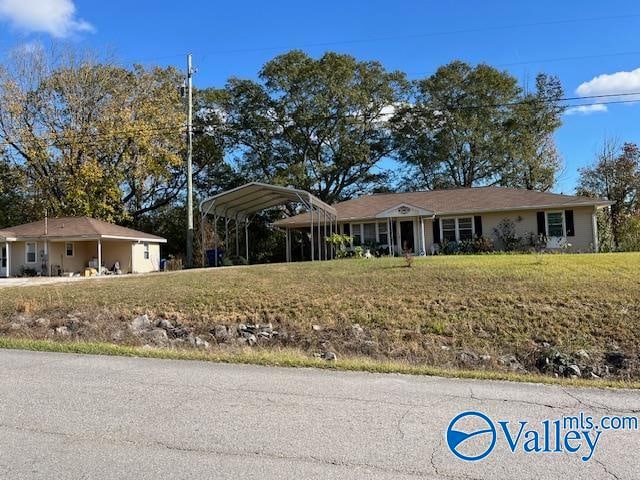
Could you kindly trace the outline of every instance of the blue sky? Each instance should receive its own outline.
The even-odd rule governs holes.
[[[198,87],[222,86],[230,76],[253,78],[267,60],[292,48],[301,48],[316,57],[329,49],[351,54],[361,59],[380,60],[387,68],[404,70],[412,79],[426,76],[439,66],[455,59],[471,62],[486,62],[509,71],[524,84],[532,84],[535,74],[542,71],[560,76],[567,96],[578,96],[640,91],[640,4],[633,1],[558,1],[538,0],[534,2],[463,1],[453,2],[431,1],[326,0],[322,2],[276,1],[211,2],[194,0],[189,2],[58,0],[0,0],[0,53],[22,43],[58,39],[97,50],[114,52],[124,62],[133,62],[183,65],[185,52],[192,51],[198,71],[194,81]],[[640,107],[639,103],[592,106],[564,117],[564,124],[555,137],[565,166],[555,191],[572,193],[577,177],[577,168],[591,163],[605,136],[640,143]]]

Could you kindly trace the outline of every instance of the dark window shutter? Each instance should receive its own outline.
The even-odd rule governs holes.
[[[440,223],[438,218],[434,218],[432,221],[433,231],[433,240],[434,244],[439,244],[441,243],[440,234]]]
[[[537,221],[538,235],[542,235],[546,236],[546,230],[545,213],[543,212],[537,212]]]
[[[482,236],[483,232],[482,231],[482,220],[481,216],[477,215],[479,216],[474,216],[474,221],[475,235],[478,237]]]
[[[572,237],[575,236],[574,218],[574,214],[573,210],[565,210],[566,233],[568,237]]]
[[[344,235],[350,236],[351,232],[350,231],[350,225],[349,223],[345,223],[344,225],[343,223],[343,229]]]

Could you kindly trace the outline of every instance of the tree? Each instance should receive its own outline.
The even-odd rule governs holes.
[[[36,210],[47,210],[50,215],[88,215],[111,221],[135,220],[145,213],[166,205],[178,197],[184,185],[183,152],[183,108],[175,88],[182,76],[172,68],[158,68],[148,69],[138,66],[128,69],[106,62],[98,62],[88,56],[66,50],[60,54],[37,49],[32,51],[16,50],[11,61],[0,67],[0,139],[8,145],[5,153],[11,163],[21,171],[25,179],[25,189],[34,193],[32,199]]]
[[[24,183],[24,179],[20,171],[13,165],[6,160],[0,157],[0,229],[23,223],[28,220],[30,202],[25,192],[22,187]]]
[[[557,104],[563,92],[556,77],[538,76],[536,93],[523,95],[516,79],[511,75],[484,64],[473,67],[461,61],[455,61],[438,69],[434,75],[415,83],[415,101],[400,108],[393,121],[398,158],[409,167],[409,184],[411,188],[423,188],[470,187],[479,185],[496,184],[546,190],[553,184],[558,167],[558,157],[551,135],[560,124],[561,109]]]
[[[559,102],[564,94],[559,79],[545,74],[539,74],[536,79],[536,91],[525,95],[513,105],[511,120],[505,126],[505,132],[509,137],[508,151],[504,169],[500,174],[500,184],[504,186],[542,191],[549,191],[555,183],[556,177],[561,168],[561,161],[553,137],[554,132],[561,126],[561,116],[565,109]]]
[[[616,202],[610,208],[610,220],[612,225],[614,244],[619,246],[621,238],[621,229],[630,216],[640,211],[640,149],[634,143],[626,143],[621,147],[614,141],[607,138],[594,164],[590,167],[579,169],[580,177],[578,185],[578,194],[603,198]]]
[[[230,79],[223,91],[217,93],[216,109],[223,118],[224,134],[229,138],[235,160],[243,177],[302,188],[329,202],[347,199],[358,193],[367,192],[385,181],[386,173],[379,168],[380,161],[392,152],[392,137],[386,121],[391,116],[394,106],[404,99],[408,88],[404,73],[388,72],[377,62],[362,62],[348,55],[328,53],[316,60],[299,51],[291,51],[268,62],[260,72],[258,81]]]

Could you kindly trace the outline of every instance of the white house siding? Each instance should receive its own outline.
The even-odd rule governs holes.
[[[525,210],[521,211],[515,211],[482,213],[478,214],[482,217],[482,224],[483,236],[487,237],[493,240],[496,248],[500,249],[504,247],[498,240],[494,231],[502,220],[506,218],[511,220],[514,224],[517,236],[525,238],[530,234],[537,235],[537,212],[542,210]],[[593,242],[592,217],[594,211],[593,207],[579,207],[569,209],[574,211],[574,222],[575,236],[567,237],[567,242],[572,245],[568,250],[575,252],[591,252],[594,248]],[[430,235],[428,243],[430,247],[433,243],[431,222],[425,222],[425,231]],[[548,209],[545,211],[560,211],[565,209],[559,208],[554,209]],[[466,215],[458,215],[458,217],[473,216],[470,214]],[[441,218],[448,218],[446,215]]]
[[[516,230],[516,235],[526,239],[530,234],[537,235],[537,211],[546,211],[541,209],[539,210],[528,210],[467,214],[451,216],[444,216],[440,218],[471,217],[479,214],[482,218],[482,225],[483,235],[493,240],[496,249],[502,249],[503,245],[498,241],[494,230],[502,220],[506,218],[512,220]],[[594,212],[594,207],[576,207],[567,209],[559,208],[545,210],[547,211],[556,211],[573,210],[575,235],[567,238],[567,242],[572,245],[568,250],[575,252],[590,252],[594,250],[592,216]],[[432,218],[423,217],[426,249],[428,255],[434,246]],[[419,219],[414,219],[415,224],[414,237],[416,248],[418,248],[420,240],[419,233]],[[365,220],[352,223],[366,223],[372,222],[376,220]],[[404,219],[397,219],[397,231],[395,235],[399,235],[399,221]]]
[[[146,273],[160,270],[160,247],[158,243],[148,243],[149,247],[149,259],[144,259],[144,243],[141,242],[132,244],[132,273]]]

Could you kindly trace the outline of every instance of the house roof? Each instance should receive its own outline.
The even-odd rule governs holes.
[[[452,189],[417,192],[379,194],[365,196],[335,204],[338,221],[372,219],[385,212],[404,205],[416,207],[440,216],[458,214],[548,208],[567,208],[581,206],[606,206],[613,203],[602,199],[534,191],[522,189],[493,187],[456,188]],[[280,220],[274,223],[279,226],[302,226],[309,223],[309,215],[304,213],[299,215]]]
[[[55,238],[93,238],[141,240],[162,243],[167,242],[164,238],[89,217],[65,217],[61,218],[48,218],[45,232],[45,220],[37,221],[0,230],[0,238],[5,239]]]

